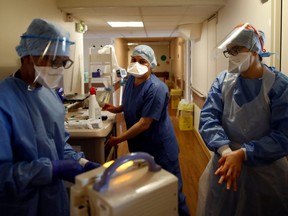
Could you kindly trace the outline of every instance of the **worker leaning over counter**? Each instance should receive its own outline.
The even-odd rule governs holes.
[[[113,136],[109,139],[107,144],[112,146],[127,140],[130,152],[146,152],[153,156],[157,164],[161,165],[161,167],[178,177],[179,206],[178,209],[180,216],[190,215],[185,201],[185,197],[182,191],[182,180],[178,157],[179,153],[178,145],[173,126],[168,112],[169,94],[167,86],[152,73],[152,70],[157,64],[154,52],[152,48],[146,45],[140,45],[135,47],[131,57],[131,62],[127,71],[131,76],[128,77],[123,94],[123,105],[116,107],[109,104],[105,104],[103,109],[114,113],[118,113],[123,111],[127,128],[127,131],[116,137]]]
[[[69,210],[67,193],[62,180],[75,181],[75,176],[79,174],[99,166],[99,164],[85,160],[82,152],[77,153],[67,142],[69,136],[64,127],[65,110],[61,101],[54,89],[63,86],[63,71],[72,65],[73,61],[69,59],[69,46],[75,43],[69,41],[69,34],[50,22],[40,19],[33,19],[27,30],[21,37],[20,43],[16,48],[17,52],[21,59],[21,68],[11,76],[0,82],[0,171],[0,215],[46,216],[69,216]]]

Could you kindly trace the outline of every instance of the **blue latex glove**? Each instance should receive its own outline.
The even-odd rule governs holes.
[[[89,170],[95,169],[101,166],[101,164],[96,163],[89,161],[85,164],[84,168],[84,172],[91,171]]]
[[[84,172],[84,168],[80,165],[78,161],[72,160],[54,160],[53,162],[52,160],[53,172],[53,178],[58,178],[71,182],[75,183],[75,177],[80,174]]]

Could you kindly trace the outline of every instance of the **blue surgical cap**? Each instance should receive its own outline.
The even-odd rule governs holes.
[[[259,54],[261,54],[263,50],[261,45],[260,40],[262,40],[262,45],[264,46],[265,39],[265,35],[264,32],[260,31],[258,31],[259,37],[257,34],[252,28],[244,28],[231,42],[230,44],[241,46],[245,47],[252,51],[256,52]],[[237,31],[237,27],[236,29],[234,31]],[[233,33],[233,31],[231,32]]]
[[[19,56],[22,57],[29,55],[36,56],[46,55],[59,56],[69,56],[70,45],[74,44],[74,42],[69,41],[70,36],[69,32],[65,31],[58,26],[50,22],[43,19],[34,19],[29,26],[26,31],[21,37],[20,44],[15,48]]]
[[[133,57],[134,56],[140,56],[146,60],[150,63],[151,68],[155,68],[153,67],[157,66],[157,63],[154,52],[152,48],[146,45],[140,45],[135,47],[133,52],[131,56]]]

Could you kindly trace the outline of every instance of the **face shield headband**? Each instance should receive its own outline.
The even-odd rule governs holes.
[[[25,40],[25,42],[26,48],[29,54],[30,55],[34,56],[45,55],[52,55],[57,56],[55,55],[62,56],[69,56],[69,49],[70,45],[74,45],[75,43],[71,41],[67,40],[67,38],[63,37],[57,37],[53,38],[44,36],[23,35],[20,37]]]
[[[261,48],[259,49],[262,49],[258,51],[259,55],[263,56],[263,57],[267,56],[271,56],[267,54],[265,47],[264,49],[264,42],[259,33],[252,25],[249,25],[249,23],[245,23],[237,26],[228,34],[222,42],[221,41],[217,47],[219,49],[224,49],[232,42],[246,29],[252,29],[253,31],[256,35],[259,41]],[[251,50],[255,45],[258,42],[256,41],[255,40],[254,44],[250,44],[250,47],[244,46],[246,47]],[[243,46],[245,45],[241,44],[235,44],[238,45]],[[254,49],[253,51],[255,51]]]
[[[261,47],[261,52],[264,53],[266,52],[266,49],[264,47],[264,43],[262,39],[259,34],[259,33],[253,26],[248,24],[249,23],[244,23],[246,24],[242,24],[235,27],[235,29],[237,28],[241,28],[243,26],[247,29],[253,29],[254,33],[256,34],[259,40]]]

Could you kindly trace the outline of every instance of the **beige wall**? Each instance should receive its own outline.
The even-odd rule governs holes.
[[[71,36],[71,40],[77,42],[72,51],[73,55],[72,57],[75,62],[74,67],[70,70],[65,72],[65,92],[81,92],[83,87],[83,34],[75,32],[75,22],[64,22],[65,15],[57,7],[56,0],[30,0],[24,1],[20,0],[12,1],[1,1],[0,6],[0,24],[2,28],[0,36],[0,52],[1,56],[0,61],[0,79],[1,79],[15,72],[20,66],[20,60],[16,53],[15,48],[18,44],[21,36],[26,30],[33,18],[40,18],[49,19],[50,21],[57,22],[70,32]]]
[[[122,68],[127,68],[128,64],[128,46],[126,40],[122,38],[117,38],[116,40],[115,38],[114,45],[115,51],[119,66]]]
[[[162,72],[166,71],[171,72],[171,62],[169,58],[170,56],[170,44],[168,43],[163,44],[155,45],[151,46],[153,49],[154,50],[157,63],[157,67],[154,69],[152,70],[155,72]],[[161,56],[166,57],[166,60],[161,60]]]
[[[171,69],[173,80],[175,84],[178,88],[184,88],[182,85],[185,76],[184,71],[184,48],[184,39],[182,38],[177,38],[171,42]]]
[[[150,46],[154,50],[158,66],[154,68],[153,72],[159,72],[168,71],[169,73],[170,80],[175,81],[175,77],[177,77],[179,81],[183,80],[184,75],[183,66],[184,59],[183,55],[184,39],[182,38],[174,38],[169,41],[167,40],[161,40],[161,37],[158,42],[154,42],[149,41],[140,43],[142,44],[146,44]],[[127,68],[128,64],[130,61],[130,57],[131,53],[138,42],[135,37],[132,41],[136,44],[128,46],[128,42],[132,39],[119,38],[115,38],[114,41],[114,45],[117,58],[120,67]],[[161,60],[161,56],[166,55],[166,60]],[[181,84],[179,87],[181,88]]]
[[[156,56],[157,65],[153,70],[153,72],[161,72],[166,71],[170,72],[171,70],[171,62],[169,58],[170,54],[170,44],[167,42],[163,42],[163,45],[160,40],[160,42],[154,43],[142,43],[138,45],[144,44],[149,46],[154,50],[155,58]],[[131,58],[132,57],[130,57],[136,45],[131,45],[127,47],[129,48],[128,52],[128,62],[130,62]],[[164,61],[161,60],[161,56],[164,55],[166,56],[166,60]]]

